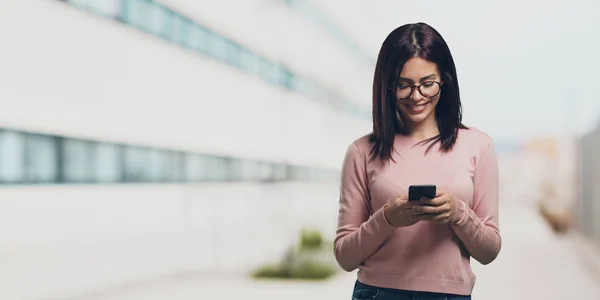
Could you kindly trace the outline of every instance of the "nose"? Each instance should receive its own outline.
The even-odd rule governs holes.
[[[410,98],[416,102],[417,102],[423,98],[423,96],[420,92],[418,87],[416,86],[412,89],[411,93]]]

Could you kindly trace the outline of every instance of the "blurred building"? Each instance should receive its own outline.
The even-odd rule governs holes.
[[[533,138],[522,142],[517,151],[508,153],[499,157],[501,190],[503,201],[516,202],[531,206],[537,206],[542,205],[546,209],[553,212],[563,213],[572,211],[576,198],[576,141],[571,136],[558,136],[554,137],[545,137]]]
[[[586,237],[595,243],[600,248],[600,211],[600,124],[596,129],[582,137],[579,142],[578,179],[578,203],[576,211],[576,220],[578,229]]]
[[[364,32],[356,33],[349,24],[334,18],[318,1],[270,0],[235,1],[71,0],[4,0],[0,6],[0,32],[3,37],[0,76],[0,254],[4,260],[0,275],[2,299],[47,297],[83,293],[129,282],[185,271],[245,271],[270,258],[277,258],[295,238],[298,227],[308,225],[333,230],[336,216],[338,171],[345,151],[351,141],[370,130],[370,96],[375,54],[365,49],[360,36],[378,23],[366,4],[348,4],[344,9],[347,18],[360,23]]]

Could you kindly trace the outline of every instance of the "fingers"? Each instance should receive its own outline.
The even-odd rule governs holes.
[[[445,204],[449,202],[449,197],[445,194],[441,194],[443,195],[437,196],[438,197],[431,199],[427,199],[427,198],[420,200],[424,203],[433,206],[440,206]]]
[[[421,221],[428,221],[438,223],[444,223],[446,224],[451,222],[450,214],[446,213],[443,213],[439,214],[423,214],[413,217]]]
[[[420,214],[440,214],[445,213],[450,211],[450,209],[448,205],[433,206],[424,205],[426,206],[416,206],[416,205],[412,207],[412,210]]]
[[[408,202],[408,198],[405,194],[401,194],[391,199],[390,203],[394,203],[395,205],[399,206],[403,205]]]

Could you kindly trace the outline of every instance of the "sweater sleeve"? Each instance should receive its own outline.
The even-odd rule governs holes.
[[[477,162],[474,177],[474,189],[472,207],[470,207],[463,201],[457,199],[457,222],[452,226],[457,236],[462,242],[472,257],[483,264],[489,264],[496,258],[499,253],[501,246],[501,237],[499,231],[499,217],[498,212],[499,184],[498,165],[496,153],[492,142],[490,142]]]
[[[357,268],[369,257],[374,254],[387,238],[394,232],[395,228],[386,220],[382,208],[370,215],[370,201],[367,183],[366,158],[360,150],[355,141],[347,149],[342,168],[338,218],[338,225],[334,242],[334,251],[337,262],[343,269],[349,272]]]

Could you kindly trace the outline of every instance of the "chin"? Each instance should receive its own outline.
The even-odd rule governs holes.
[[[426,111],[418,114],[414,114],[410,113],[405,110],[402,110],[402,114],[407,121],[417,124],[422,122],[426,120],[432,113],[433,115],[433,111]]]
[[[408,115],[406,119],[411,122],[417,124],[422,122],[427,119],[427,115],[421,116],[412,116]]]

